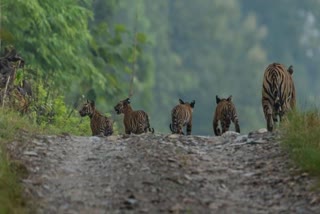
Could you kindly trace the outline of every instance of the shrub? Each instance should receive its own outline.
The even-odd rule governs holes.
[[[289,114],[287,120],[280,126],[283,132],[282,141],[284,146],[288,151],[290,155],[298,164],[302,169],[307,171],[312,174],[319,176],[320,174],[320,112],[317,110],[312,110],[305,112],[293,112]]]

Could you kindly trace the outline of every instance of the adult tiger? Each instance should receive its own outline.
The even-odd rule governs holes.
[[[240,129],[239,122],[235,106],[232,101],[232,96],[229,96],[227,99],[216,96],[216,101],[217,105],[214,116],[213,123],[213,129],[216,136],[219,136],[225,132],[228,131],[232,120],[233,124],[234,122],[236,132],[240,133]],[[219,120],[222,129],[222,133],[221,130],[218,128],[219,124]]]
[[[172,133],[176,134],[180,134],[184,135],[183,130],[182,130],[185,125],[186,127],[187,135],[190,135],[192,130],[192,116],[193,110],[195,103],[194,99],[191,103],[185,102],[183,100],[179,99],[179,104],[174,107],[171,112],[172,123],[169,126],[170,129]]]
[[[278,121],[278,116],[281,121],[284,114],[290,110],[295,108],[296,99],[296,95],[295,88],[292,76],[293,72],[292,65],[286,70],[285,66],[279,63],[272,63],[265,69],[264,74],[262,92],[262,105],[264,113],[265,118],[267,123],[267,128],[269,132],[273,131],[274,127],[274,123]]]
[[[83,104],[82,108],[79,111],[80,116],[83,117],[88,115],[90,118],[90,124],[93,136],[109,136],[113,134],[113,120],[103,115],[99,112],[96,110],[94,101],[88,101],[87,99],[87,102]]]
[[[142,110],[138,110],[134,111],[131,106],[130,103],[130,98],[128,98],[124,100],[119,102],[114,108],[117,114],[119,114],[123,113],[124,117],[123,121],[125,128],[125,133],[128,134],[132,134],[130,133],[136,134],[140,134],[145,133],[149,131],[153,133],[154,133],[154,129],[150,127],[149,118],[146,112]]]

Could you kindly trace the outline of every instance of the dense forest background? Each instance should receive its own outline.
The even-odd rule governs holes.
[[[242,133],[265,126],[261,105],[262,74],[269,63],[276,62],[294,66],[294,80],[296,85],[298,105],[300,109],[319,106],[320,74],[317,70],[319,66],[320,36],[319,32],[320,2],[313,0],[267,0],[203,0],[199,1],[185,0],[163,0],[159,1],[137,0],[2,0],[0,4],[1,22],[0,30],[1,48],[12,44],[25,59],[27,66],[22,74],[33,81],[33,85],[41,85],[41,90],[52,97],[62,97],[71,108],[77,108],[86,98],[95,100],[100,111],[111,114],[116,121],[121,122],[121,116],[115,115],[113,105],[129,96],[132,81],[133,85],[132,105],[134,109],[144,109],[150,114],[152,126],[159,132],[169,132],[170,112],[180,98],[186,101],[196,100],[193,123],[193,134],[201,134],[212,135],[212,119],[215,106],[215,96],[225,97],[231,95],[237,108]]]

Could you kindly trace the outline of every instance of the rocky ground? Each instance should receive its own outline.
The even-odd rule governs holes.
[[[30,140],[26,137],[23,143],[15,142],[9,146],[14,155],[26,168],[27,173],[22,182],[25,188],[25,193],[30,199],[29,205],[39,213],[241,213],[320,213],[320,190],[315,190],[316,182],[306,173],[300,171],[289,159],[286,153],[280,148],[279,141],[276,135],[261,131],[239,136],[231,132],[222,137],[187,136],[151,134],[127,136],[113,136],[105,138],[91,137],[79,137],[66,135],[56,136],[38,136]]]

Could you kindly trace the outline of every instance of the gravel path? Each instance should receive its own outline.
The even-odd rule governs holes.
[[[24,146],[18,146],[22,143],[14,143],[10,146],[16,156],[24,163],[28,171],[28,176],[22,181],[26,191],[26,195],[31,198],[30,205],[40,213],[241,213],[320,213],[320,193],[314,189],[316,183],[309,175],[298,170],[281,149],[276,136],[266,133],[252,133],[248,135],[236,136],[231,134],[224,137],[212,137],[165,135],[113,136],[107,138],[89,137],[78,137],[65,135],[57,136],[39,136],[31,140],[25,139]]]

